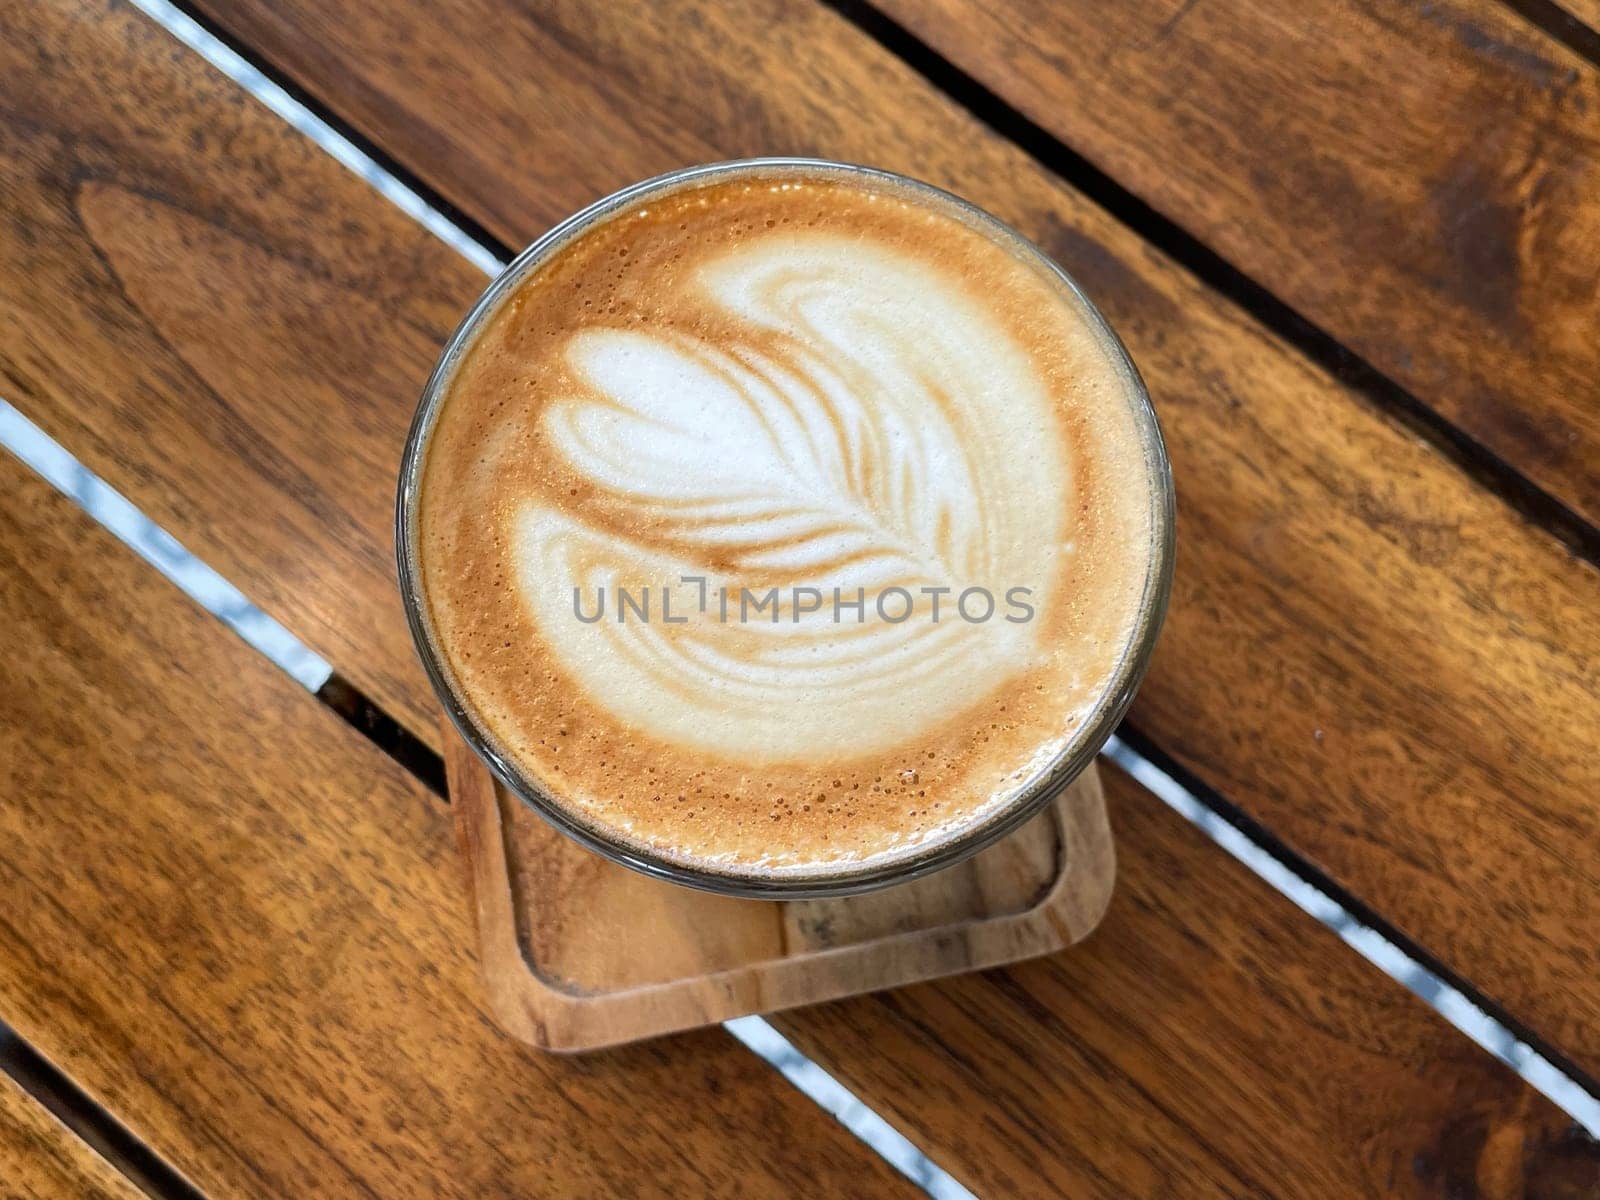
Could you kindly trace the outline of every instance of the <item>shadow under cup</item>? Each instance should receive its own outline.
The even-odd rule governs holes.
[[[1165,613],[1174,559],[1174,498],[1168,458],[1148,394],[1124,347],[1096,308],[1061,269],[1021,235],[982,210],[941,189],[881,170],[820,160],[769,158],[711,164],[677,171],[620,190],[567,219],[528,247],[493,281],[452,335],[425,387],[405,445],[398,486],[396,540],[400,590],[417,651],[440,702],[458,732],[507,788],[560,830],[599,855],[647,875],[720,894],[767,899],[798,899],[848,895],[908,881],[964,860],[1015,830],[1056,798],[1094,759],[1127,709],[1144,674]],[[985,810],[953,835],[914,852],[803,873],[787,871],[780,874],[686,865],[641,847],[554,797],[520,769],[477,715],[453,674],[437,638],[423,589],[418,523],[421,483],[431,435],[457,366],[504,301],[534,272],[583,232],[649,198],[745,175],[762,178],[839,179],[906,196],[962,222],[1052,275],[1125,377],[1141,442],[1150,495],[1148,565],[1139,604],[1121,654],[1091,712],[1065,746],[1007,804]]]

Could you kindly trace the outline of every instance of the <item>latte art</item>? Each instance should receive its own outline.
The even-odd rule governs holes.
[[[705,265],[692,287],[728,319],[718,345],[686,335],[613,328],[579,332],[563,352],[579,391],[544,410],[547,444],[614,506],[603,522],[585,527],[532,497],[517,520],[518,584],[561,663],[588,695],[639,731],[744,761],[797,761],[857,755],[894,746],[960,711],[1027,666],[1035,651],[1033,627],[1000,621],[972,624],[955,613],[955,596],[975,586],[1015,590],[1048,605],[1071,471],[1054,444],[1030,436],[1051,423],[1047,393],[1018,345],[953,282],[888,247],[867,247],[833,235],[768,236]],[[574,590],[602,597],[630,580],[660,597],[670,582],[715,572],[722,588],[861,598],[861,621],[842,620],[837,605],[791,615],[772,602],[772,621],[748,621],[748,598],[740,594],[738,623],[625,619],[573,627]],[[890,622],[880,614],[883,589],[899,589]]]
[[[430,625],[457,691],[500,753],[579,824],[673,863],[750,878],[838,869],[921,854],[1002,811],[1073,741],[1118,675],[1153,576],[1155,492],[1137,382],[1096,318],[1031,251],[926,194],[792,169],[739,174],[645,198],[574,235],[531,270],[479,325],[452,372],[423,460],[416,543]]]

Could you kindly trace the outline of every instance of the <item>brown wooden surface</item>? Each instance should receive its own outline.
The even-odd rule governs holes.
[[[42,423],[184,544],[336,663],[358,667],[359,682],[375,700],[431,741],[436,710],[414,655],[395,584],[390,531],[403,428],[432,358],[482,283],[478,274],[134,8],[96,0],[0,1],[0,279],[0,394]]]
[[[1484,1200],[1576,1200],[1600,1195],[1600,1147],[1530,1092],[1513,1098],[1495,1078],[1501,1071],[1405,990],[1358,960],[1340,941],[1109,763],[1102,763],[1118,851],[1118,888],[1097,933],[1068,952],[1007,968],[777,1016],[775,1024],[982,1196],[1159,1197],[1290,1197],[1300,1200],[1461,1196]]]
[[[1075,273],[1109,312],[1154,389],[1178,475],[1181,549],[1173,610],[1134,717],[1153,738],[1590,1071],[1599,1067],[1600,817],[1593,808],[1600,727],[1597,575],[1097,210],[967,119],[835,16],[803,5],[626,8],[601,21],[587,6],[552,7],[536,21],[505,6],[482,12],[463,4],[388,8],[382,22],[291,3],[229,10],[229,21],[275,55],[294,54],[310,85],[503,236],[518,243],[602,190],[685,161],[777,149],[873,160],[952,186],[1014,221]],[[428,703],[401,629],[388,566],[389,476],[431,346],[481,282],[341,169],[183,58],[151,64],[162,37],[122,17],[41,31],[102,71],[135,72],[156,111],[122,112],[13,50],[9,110],[35,169],[6,199],[42,232],[0,244],[8,269],[41,281],[41,294],[8,316],[2,363],[20,404],[280,616],[356,680],[409,718]],[[102,312],[50,301],[98,279],[110,290]],[[205,281],[234,270],[251,275],[244,289],[218,289]],[[344,66],[319,75],[324,53]]]
[[[0,753],[16,774],[12,802],[0,809],[0,1005],[21,1031],[211,1195],[868,1194],[895,1189],[886,1169],[751,1055],[729,1055],[726,1035],[691,1034],[580,1060],[546,1058],[493,1033],[480,1005],[446,815],[432,797],[6,455],[0,462],[0,621],[16,638],[0,664]],[[798,1013],[788,1027],[965,1179],[1018,1194],[1061,1185],[1083,1196],[1385,1195],[1432,1195],[1472,1181],[1481,1197],[1560,1196],[1542,1182],[1600,1187],[1593,1144],[1570,1135],[1569,1119],[1209,844],[1177,815],[1111,772],[1129,870],[1123,895],[1098,937],[1040,963]]]
[[[342,521],[337,535],[367,540],[338,551],[304,532],[317,497],[346,483],[292,438],[284,457],[269,455],[263,425],[289,424],[286,382],[311,391],[323,406],[305,414],[357,471],[396,448],[411,397],[385,394],[386,373],[429,364],[409,343],[424,315],[477,287],[466,271],[347,176],[217,83],[125,9],[104,19],[23,12],[16,20],[68,62],[94,62],[98,85],[88,89],[0,44],[35,99],[4,88],[8,136],[26,146],[7,160],[5,262],[43,280],[27,304],[9,295],[1,361],[10,393],[137,497],[164,503],[187,541],[245,545],[230,561],[253,594],[273,593],[297,630],[329,646],[328,620],[354,645],[386,609],[388,572],[339,581],[364,602],[344,611],[320,606],[309,582],[380,554],[388,525]],[[993,987],[1015,996],[1011,972],[915,989],[866,1004],[806,1013],[789,1022],[873,1103],[888,1106],[963,1178],[1083,1178],[1088,1194],[1155,1194],[1184,1177],[1216,1195],[1247,1174],[1271,1173],[1286,1194],[1301,1194],[1296,1177],[1348,1180],[1357,1194],[1429,1189],[1440,1176],[1505,1183],[1582,1153],[1582,1142],[1560,1142],[1564,1118],[1403,993],[1297,915],[1164,809],[1124,788],[1120,851],[1144,865],[1117,921],[1085,944],[1129,972],[1149,965],[1143,1032],[1120,1023],[1121,994],[1095,1019],[1118,1035],[1071,1043],[1053,1012],[1073,1012],[1073,981],[1055,959],[1031,974],[1025,1019],[962,1016],[964,988]],[[1198,354],[1178,314],[1194,308],[1200,329],[1267,373],[1282,356],[1165,268],[1134,253],[1132,271],[1181,296],[1141,326],[1147,343],[1167,337]],[[231,758],[324,778],[317,745],[284,736],[265,683],[243,672],[257,726],[223,743]],[[590,1087],[638,1088],[640,1058],[674,1079],[703,1043],[693,1037],[575,1072]],[[100,1063],[89,1044],[71,1063],[96,1088],[103,1075],[145,1109],[163,1105],[117,1058]],[[1245,1062],[1213,1104],[1186,1064],[1205,1061],[1211,1037]],[[1430,457],[1373,423],[1361,445],[1399,456],[1436,487],[1455,483]],[[436,848],[422,869],[436,921],[465,921]],[[254,1025],[226,1033],[229,1048],[282,1057],[285,1037]],[[1158,1051],[1192,1088],[1180,1101],[1147,1091]],[[1490,529],[1526,556],[1540,547],[1486,502]],[[1336,412],[1345,401],[1315,377],[1290,373],[1300,395]],[[1227,899],[1225,920],[1193,907],[1184,926],[1167,915],[1193,895]],[[388,1146],[419,1137],[434,1152],[438,1134],[416,1113],[405,1135],[382,1128]],[[227,486],[188,466],[187,452],[232,464]],[[707,1081],[690,1067],[680,1103],[701,1115]],[[1317,1067],[1307,1045],[1336,1049],[1339,1033],[1353,1039],[1329,1072]],[[1014,170],[997,176],[1026,194],[1068,200]],[[385,857],[393,836],[362,827],[352,843]],[[261,547],[294,566],[300,590],[278,584]],[[420,1033],[400,1028],[379,1058],[410,1054]],[[223,430],[179,419],[186,405],[227,416]],[[101,978],[85,1006],[111,1005],[127,989]],[[280,890],[305,888],[303,862],[269,877]],[[952,142],[947,153],[992,164],[978,139]],[[886,1018],[927,1005],[912,1037]],[[840,1011],[850,1014],[849,1042],[822,1035]],[[428,994],[423,1029],[453,1024]],[[118,106],[131,77],[141,85],[141,111]],[[1102,1108],[1126,1116],[1113,1138],[1096,1122]],[[249,306],[220,283],[243,270]],[[1245,1006],[1266,1003],[1278,1010],[1270,1026],[1255,1020]],[[289,1068],[270,1056],[258,1065],[278,1081]],[[1336,481],[1361,467],[1333,454]],[[75,846],[78,828],[43,830]],[[224,872],[229,897],[253,894]],[[379,762],[377,800],[394,783]],[[253,843],[238,836],[227,853],[245,854]],[[360,366],[382,361],[376,385]],[[370,640],[380,663],[387,630]],[[899,1058],[873,1048],[880,1032]],[[205,720],[224,720],[208,695]],[[364,661],[335,661],[358,676]],[[442,953],[425,942],[419,962]]]
[[[466,865],[480,957],[491,1009],[504,1030],[544,1050],[587,1051],[745,1016],[822,1002],[1052,953],[1086,938],[1104,914],[1114,879],[1114,855],[1098,773],[1093,764],[1043,813],[996,846],[931,876],[862,896],[790,902],[739,900],[649,879],[587,851],[536,816],[502,786],[454,729],[443,727],[451,806]]]
[[[0,455],[0,757],[8,775],[0,838],[0,1010],[12,1026],[213,1199],[231,1196],[537,1196],[911,1194],[911,1186],[758,1058],[717,1030],[574,1063],[538,1054],[495,1031],[484,1008],[447,809],[404,772],[5,453]]]
[[[0,1196],[7,1200],[139,1200],[144,1194],[26,1092],[9,1076],[0,1072]]]
[[[1495,0],[1275,3],[1271,0],[1144,0],[1108,5],[1079,0],[987,4],[972,0],[883,0],[881,8],[1021,110],[1585,516],[1600,523],[1600,341],[1595,332],[1600,266],[1600,71]]]

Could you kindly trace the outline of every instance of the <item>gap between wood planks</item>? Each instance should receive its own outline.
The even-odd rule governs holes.
[[[1424,439],[1469,478],[1586,561],[1600,568],[1600,528],[1414,395],[1410,391],[1129,190],[997,94],[865,0],[817,0],[898,59],[981,122],[1230,301],[1383,413]],[[249,49],[185,3],[168,0],[130,0],[143,12],[176,33],[174,20],[182,19],[243,69],[233,78],[264,103],[486,273],[495,274],[518,250],[504,243],[274,66],[248,58]],[[1547,0],[1500,0],[1544,32],[1600,65],[1600,36]],[[211,63],[226,71],[216,57],[201,50]]]
[[[1094,202],[1109,215],[1197,277],[1383,413],[1426,440],[1462,472],[1588,562],[1600,567],[1600,529],[1506,460],[1434,410],[1391,377],[1117,181],[955,63],[865,0],[818,0],[908,66],[979,121]],[[1558,39],[1592,59],[1600,49],[1600,38],[1545,0],[1501,0],[1517,9],[1551,10],[1550,25],[1562,26],[1561,18],[1592,36],[1596,52],[1586,52],[1565,36]],[[1528,18],[1546,32],[1553,32],[1533,16]]]
[[[1377,409],[1417,432],[1463,472],[1583,558],[1600,567],[1600,530],[1434,411],[1415,396],[1126,189],[952,63],[862,0],[821,0],[829,8],[898,57],[990,127],[1085,194],[1123,224],[1229,298],[1324,369],[1350,385]],[[495,274],[516,252],[464,214],[288,78],[247,58],[233,38],[173,0],[132,0],[139,7],[485,273]],[[1504,1033],[1504,1039],[1476,1039],[1514,1066],[1513,1046],[1551,1063],[1593,1095],[1600,1094],[1600,1084],[1554,1047],[1536,1038],[1506,1010],[1482,997],[1470,982],[1446,970],[1437,958],[1288,848],[1277,837],[1215,791],[1186,775],[1181,789],[1192,803],[1185,814],[1205,811],[1235,831],[1259,856],[1250,866],[1282,887],[1263,864],[1282,868],[1388,947],[1375,961],[1432,1003],[1443,988]],[[378,714],[409,741],[385,750],[432,766],[437,758],[384,714]],[[353,702],[378,712],[345,681],[336,680],[336,711]],[[1163,775],[1182,775],[1146,737],[1129,733],[1148,755],[1166,763]],[[1502,0],[1536,7],[1548,0]],[[1398,960],[1410,964],[1401,971],[1385,964]]]
[[[206,1200],[203,1194],[170,1164],[79,1087],[69,1077],[8,1026],[0,1022],[0,1072],[10,1077],[73,1133],[142,1191],[158,1200]]]
[[[0,443],[191,598],[432,790],[440,800],[448,802],[442,758],[401,724],[332,670],[331,666],[97,476],[0,396]],[[974,1195],[758,1015],[723,1023],[724,1028],[870,1148],[936,1200],[975,1200]],[[199,1193],[124,1126],[0,1022],[0,1067],[55,1112],[56,1101],[63,1106],[58,1116],[113,1165],[160,1200],[204,1200]],[[15,1058],[32,1070],[13,1070],[7,1046],[17,1047]]]
[[[1600,1090],[1513,1030],[1517,1027],[1448,975],[1426,953],[1392,930],[1380,916],[1327,880],[1219,794],[1188,775],[1126,723],[1107,745],[1107,756],[1312,917],[1334,930],[1353,949],[1427,1002],[1462,1033],[1507,1064],[1594,1135],[1600,1137]],[[0,397],[0,442],[201,605],[447,802],[440,757],[267,615]],[[724,1023],[730,1033],[784,1074],[793,1084],[936,1200],[971,1200],[971,1193],[758,1016]],[[55,1091],[76,1098],[65,1121],[93,1145],[120,1146],[117,1137],[141,1145],[119,1123],[56,1071]],[[186,1191],[153,1193],[187,1199],[199,1195],[185,1183]],[[0,1069],[7,1069],[4,1040],[0,1037]],[[134,1154],[133,1171],[142,1170],[143,1159]]]
[[[850,0],[826,0],[833,8],[1134,229],[1382,407],[1417,426],[1471,474],[1585,557],[1600,563],[1600,532],[1436,415],[1393,382],[952,66],[873,11]],[[1428,954],[1405,940],[1214,792],[1182,779],[1139,734],[1130,732],[1107,748],[1112,758],[1305,910],[1332,927],[1357,951],[1428,1001],[1460,1030],[1505,1061],[1592,1131],[1600,1134],[1600,1102],[1576,1082],[1579,1072],[1557,1068],[1558,1057],[1517,1040],[1515,1024],[1489,1009],[1462,981],[1448,981]],[[51,442],[51,451],[70,465],[68,483],[33,465],[82,504],[81,487],[98,486],[126,511],[107,519],[103,504],[89,511],[290,675],[444,799],[442,765],[434,752],[160,530]],[[511,252],[411,178],[403,169],[283,82],[276,81],[168,0],[133,0],[137,6],[486,273],[496,273]],[[801,1087],[936,1197],[966,1195],[964,1190],[759,1021],[781,1045],[755,1048],[798,1083],[795,1058],[832,1086],[831,1100]],[[119,522],[159,546],[153,554],[117,526]],[[753,1028],[734,1032],[749,1046],[765,1039]],[[855,1104],[854,1122],[841,1114]]]
[[[1593,64],[1600,67],[1600,33],[1579,18],[1571,14],[1552,0],[1500,0],[1502,5],[1512,10],[1543,32]]]

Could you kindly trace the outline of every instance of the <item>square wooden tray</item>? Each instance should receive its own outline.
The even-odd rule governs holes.
[[[720,1022],[730,1018],[840,998],[1051,953],[1081,940],[1097,924],[1109,900],[1114,876],[1114,855],[1099,776],[1092,766],[1046,810],[1016,833],[964,863],[911,883],[856,897],[811,901],[762,901],[725,898],[654,880],[604,860],[563,836],[502,788],[470,748],[445,724],[447,778],[478,931],[479,951],[493,1014],[508,1034],[549,1051],[589,1050]]]

